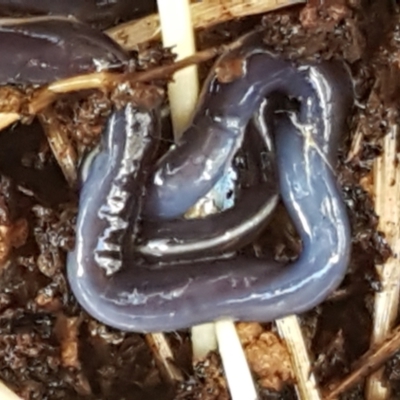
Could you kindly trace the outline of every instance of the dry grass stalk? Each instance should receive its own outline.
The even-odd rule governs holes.
[[[399,303],[400,281],[400,266],[399,262],[400,250],[400,212],[399,208],[400,198],[400,167],[398,162],[397,149],[399,137],[399,128],[392,117],[395,111],[389,112],[389,121],[390,131],[383,140],[383,154],[376,160],[373,171],[374,185],[375,210],[380,219],[378,229],[384,233],[387,241],[393,252],[393,256],[388,259],[384,265],[377,265],[376,270],[381,279],[382,291],[375,294],[373,333],[371,339],[371,345],[381,343],[392,329],[396,319]],[[382,369],[371,375],[367,381],[366,390],[366,400],[386,400],[390,394],[390,388],[384,378]]]
[[[292,5],[305,3],[305,0],[208,0],[191,4],[190,9],[191,17],[194,29],[208,28],[216,24],[228,21],[237,18],[264,13]],[[110,29],[106,33],[125,48],[130,50],[135,49],[138,44],[152,40],[159,39],[161,32],[159,14],[154,14],[139,20],[129,22]]]
[[[239,47],[242,41],[238,40],[229,45],[225,45],[211,48],[198,52],[193,55],[169,65],[165,65],[142,72],[124,73],[99,72],[87,74],[65,79],[52,83],[45,87],[38,90],[33,97],[28,107],[29,114],[36,115],[55,101],[60,95],[72,92],[90,89],[97,89],[105,91],[110,91],[116,88],[120,84],[128,83],[132,85],[143,82],[150,82],[157,79],[169,79],[175,72],[192,65],[207,61],[232,48]],[[0,113],[0,117],[2,115],[7,116],[15,113]],[[12,121],[5,126],[6,120],[0,127],[6,126],[15,121]],[[16,113],[17,118],[21,117]]]
[[[4,129],[10,125],[20,120],[20,116],[18,113],[12,112],[0,112],[0,130]]]
[[[183,381],[183,376],[180,370],[175,366],[173,362],[174,358],[172,351],[166,338],[163,333],[154,333],[152,334],[146,334],[145,337],[147,343],[154,355],[160,372],[166,380],[173,381]]]
[[[339,382],[336,382],[329,384],[324,392],[324,400],[336,400],[339,396],[355,386],[365,378],[378,369],[396,353],[399,351],[400,345],[400,325],[393,330],[391,334],[384,339],[378,346],[375,346],[366,352],[355,364],[352,372],[344,379]]]
[[[281,338],[285,340],[291,358],[293,371],[295,376],[296,384],[296,389],[298,394],[298,398],[302,400],[322,400],[314,374],[312,372],[312,367],[307,348],[299,323],[297,316],[290,316],[285,318],[277,320],[276,323]]]
[[[68,183],[71,187],[75,187],[78,179],[78,174],[77,170],[78,158],[75,150],[68,136],[68,133],[65,126],[62,125],[57,119],[54,110],[48,108],[39,115],[39,119],[48,140],[49,144],[56,159]]]
[[[195,54],[195,38],[191,18],[189,4],[189,0],[158,0],[158,8],[161,27],[163,47],[168,48],[172,48],[177,57],[178,61]],[[199,91],[199,84],[197,66],[193,65],[178,71],[172,76],[172,81],[168,86],[168,96],[171,110],[174,110],[171,116],[175,137],[179,138],[188,124],[196,104]]]
[[[234,323],[229,320],[215,322],[215,326],[218,342],[218,346],[224,369],[225,374],[232,400],[257,400],[258,396],[249,367],[237,332]]]
[[[215,323],[209,323],[195,326],[191,328],[191,337],[193,353],[193,364],[200,362],[206,358],[210,352],[218,348],[217,340],[215,330]]]

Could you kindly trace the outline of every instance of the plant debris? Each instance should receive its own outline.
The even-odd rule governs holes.
[[[229,400],[229,396],[218,355],[212,354],[195,368],[190,364],[191,352],[188,331],[170,334],[176,366],[185,378],[184,383],[174,384],[163,379],[143,335],[118,332],[95,321],[79,308],[69,290],[65,275],[66,252],[74,246],[74,230],[77,202],[77,191],[68,185],[37,120],[30,125],[18,125],[0,132],[0,258],[3,262],[0,272],[0,379],[25,400],[47,399],[124,400],[175,399]],[[199,32],[197,39],[201,50],[228,43],[257,26],[263,25],[268,45],[294,59],[344,59],[352,71],[358,101],[350,123],[351,128],[341,151],[339,179],[351,219],[353,234],[353,251],[349,272],[340,288],[324,303],[301,317],[302,328],[314,358],[314,372],[321,387],[328,387],[331,382],[339,382],[352,370],[352,366],[369,348],[372,325],[371,313],[373,296],[380,288],[374,265],[383,263],[391,254],[383,235],[377,231],[378,221],[368,187],[368,181],[374,160],[382,152],[382,138],[387,132],[388,108],[399,108],[400,18],[398,12],[390,8],[391,2],[359,0],[331,0],[322,2],[315,0],[307,4],[262,15],[233,20]],[[245,331],[242,340],[259,381],[261,399],[296,400],[290,368],[287,364],[285,347],[273,332],[256,324],[239,326]],[[96,143],[111,105],[105,95],[92,92],[62,97],[53,107],[79,157]],[[282,259],[294,257],[299,246],[282,211],[278,233],[276,223],[267,228],[257,246],[273,246]],[[397,353],[386,365],[386,374],[396,396],[400,396],[400,357]],[[0,92],[1,102],[7,103],[12,111],[19,110],[20,92]],[[165,62],[165,55],[157,42],[146,51],[151,55],[151,65]],[[364,400],[361,380],[358,386],[343,395],[343,399]],[[200,66],[202,79],[213,62],[209,61]],[[165,88],[166,81],[160,78],[156,83]],[[389,116],[400,123],[398,114]]]

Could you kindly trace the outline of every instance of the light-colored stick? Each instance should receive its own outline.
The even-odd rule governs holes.
[[[228,383],[229,391],[233,400],[257,400],[258,396],[248,362],[245,355],[244,350],[241,344],[239,336],[233,321],[229,319],[215,321],[215,329],[217,341],[226,379]]]
[[[215,330],[215,323],[209,323],[195,326],[191,328],[191,337],[193,353],[193,361],[194,365],[198,361],[204,360],[211,351],[216,350],[218,346],[217,341]]]
[[[177,55],[177,61],[195,54],[195,39],[192,24],[188,0],[157,0],[161,27],[163,46],[167,48],[171,47],[173,52]],[[169,99],[171,110],[175,110],[171,115],[175,137],[179,137],[188,124],[196,104],[199,91],[198,75],[197,66],[193,65],[176,72],[173,76],[173,81],[168,86]]]
[[[239,336],[233,321],[229,319],[226,319],[215,322],[215,329],[218,347],[220,353],[225,375],[228,385],[229,391],[233,400],[257,400],[258,398],[257,393],[248,362],[245,355],[244,350],[241,344]]]
[[[207,28],[213,25],[231,20],[237,18],[264,13],[281,8],[297,4],[305,3],[307,0],[219,0],[217,1],[209,0],[194,3],[190,5],[190,11],[192,22],[194,29]],[[159,38],[161,33],[160,22],[158,14],[154,14],[142,19],[125,23],[106,31],[110,36],[122,46],[130,50],[135,49],[138,44]],[[172,15],[171,23],[175,23],[177,18]],[[170,8],[172,13],[176,10],[171,4]],[[172,0],[167,3],[173,3]]]
[[[293,370],[296,380],[296,389],[298,394],[298,398],[304,400],[321,400],[322,398],[319,391],[314,374],[312,372],[312,368],[307,348],[298,320],[297,316],[290,316],[282,319],[276,320],[276,324],[280,335],[285,341],[290,355]]]
[[[381,343],[391,330],[396,320],[399,303],[400,279],[400,211],[399,207],[400,201],[400,169],[397,156],[397,148],[399,137],[399,127],[390,116],[394,112],[389,110],[389,120],[390,131],[383,140],[383,155],[377,158],[374,167],[374,187],[375,209],[379,219],[378,229],[384,233],[387,241],[393,252],[393,256],[388,259],[384,265],[377,265],[376,269],[381,281],[382,290],[375,294],[374,315],[374,322],[371,340],[371,345]],[[382,369],[369,376],[366,386],[366,400],[386,400],[390,394],[390,387],[384,377]]]
[[[258,396],[254,384],[238,335],[234,325],[231,321],[227,320],[225,321],[219,321],[215,323],[220,355],[222,360],[227,381],[232,400],[257,400]]]
[[[5,384],[0,381],[0,399],[3,400],[22,400],[22,399],[9,389]]]

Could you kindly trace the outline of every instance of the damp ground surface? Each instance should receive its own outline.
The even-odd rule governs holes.
[[[77,210],[78,192],[69,188],[47,142],[40,123],[36,120],[30,125],[17,126],[0,133],[0,254],[3,263],[0,284],[0,378],[25,399],[146,400],[154,399],[217,400],[229,399],[218,355],[214,354],[194,368],[191,363],[191,347],[188,332],[178,332],[167,335],[173,347],[176,365],[183,373],[186,381],[174,386],[162,377],[143,335],[117,332],[95,321],[82,311],[70,292],[65,273],[66,253],[74,246],[74,227]],[[380,289],[374,266],[388,258],[390,251],[383,236],[377,230],[378,221],[368,189],[373,162],[381,152],[381,138],[398,122],[400,58],[399,32],[400,17],[390,1],[332,0],[323,2],[310,0],[306,7],[300,6],[224,24],[198,33],[198,45],[200,49],[232,41],[257,26],[265,28],[265,40],[271,48],[293,59],[342,59],[349,65],[354,78],[357,101],[339,157],[339,179],[351,220],[353,235],[353,252],[348,274],[340,288],[324,303],[301,317],[304,332],[315,358],[315,372],[321,387],[345,375],[353,363],[368,349],[372,326],[371,312],[374,293]],[[110,101],[98,93],[87,93],[59,100],[53,107],[78,151],[96,144],[110,110]],[[274,249],[277,256],[291,258],[299,252],[299,242],[282,207],[270,225],[257,241],[258,248]],[[254,367],[262,399],[296,399],[290,373],[276,372],[278,378],[267,383],[263,366]],[[249,353],[260,354],[265,346],[280,345],[268,333],[273,326],[256,326],[257,334],[243,332]],[[137,63],[142,69],[169,62],[170,56],[154,42]],[[400,358],[396,355],[385,368],[396,397],[400,396]],[[361,385],[342,398],[356,400],[364,398]],[[200,66],[203,79],[213,65],[209,62]],[[361,129],[363,133],[361,142],[354,141],[354,137]]]

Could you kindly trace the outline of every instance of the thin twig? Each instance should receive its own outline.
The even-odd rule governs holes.
[[[275,321],[281,338],[285,340],[291,359],[296,382],[296,387],[299,399],[306,400],[321,400],[321,396],[313,373],[308,351],[298,320],[297,316],[291,316],[281,319]]]
[[[230,49],[240,45],[242,41],[236,41],[230,45],[224,45],[211,48],[198,52],[192,56],[186,58],[169,65],[160,66],[143,72],[123,73],[100,72],[82,75],[57,81],[38,91],[30,103],[28,109],[30,114],[35,115],[47,107],[53,102],[62,94],[81,90],[94,89],[109,91],[122,83],[128,82],[132,84],[144,82],[150,82],[159,79],[168,79],[176,72],[186,67],[210,60]]]
[[[48,108],[39,115],[39,119],[48,140],[49,144],[56,159],[68,183],[71,187],[75,187],[77,182],[78,174],[77,170],[78,158],[75,150],[69,138],[65,127],[60,124],[56,117],[54,110]]]
[[[384,265],[377,265],[376,269],[381,281],[382,290],[375,294],[374,317],[374,322],[371,340],[371,345],[379,343],[386,337],[394,325],[397,315],[399,303],[400,281],[400,267],[399,263],[400,249],[400,211],[398,206],[400,201],[400,167],[397,161],[397,150],[399,135],[399,129],[394,117],[395,110],[388,110],[390,131],[383,140],[383,154],[375,161],[374,170],[375,209],[379,219],[378,229],[383,232],[393,254]],[[390,387],[383,375],[383,369],[371,375],[367,381],[366,390],[366,400],[386,400],[390,394]]]
[[[183,381],[183,376],[181,372],[174,364],[174,357],[172,351],[166,338],[163,333],[153,333],[151,334],[146,334],[145,337],[146,341],[152,352],[155,357],[159,370],[166,380],[175,381]]]
[[[217,1],[211,0],[194,3],[190,5],[190,11],[194,29],[208,28],[214,25],[234,19],[251,15],[260,14],[297,4],[305,3],[307,0],[219,0]],[[125,23],[110,29],[105,32],[123,47],[129,50],[135,49],[138,44],[159,38],[161,33],[159,14],[154,14],[141,19]]]
[[[324,400],[336,400],[339,395],[349,390],[362,381],[366,377],[378,369],[396,353],[399,351],[400,345],[400,326],[397,326],[392,332],[380,345],[372,348],[359,359],[354,366],[353,371],[341,381],[328,384],[324,392]]]

